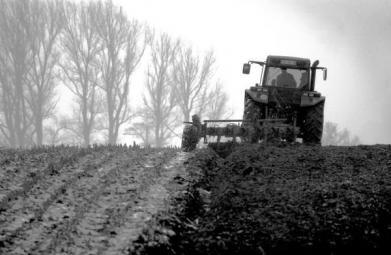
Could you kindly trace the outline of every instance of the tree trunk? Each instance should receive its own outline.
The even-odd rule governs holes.
[[[159,131],[159,126],[160,125],[156,124],[155,129],[155,147],[159,148],[161,145],[160,146]]]
[[[23,124],[23,104],[22,100],[24,100],[23,96],[23,92],[21,78],[19,77],[21,72],[17,72],[15,81],[17,97],[16,95],[16,100],[15,125],[16,137],[17,141],[16,146],[21,147],[25,145],[24,139]]]
[[[185,110],[184,113],[185,121],[190,121],[190,111],[189,110]]]
[[[88,131],[84,131],[84,138],[83,136],[84,142],[84,146],[87,147],[90,145],[90,135]]]
[[[38,117],[36,120],[35,126],[36,130],[36,142],[38,146],[41,146],[43,143],[43,123],[42,118]]]

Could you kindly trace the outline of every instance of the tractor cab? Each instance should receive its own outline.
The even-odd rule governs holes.
[[[305,90],[309,90],[310,70],[310,60],[306,59],[286,57],[269,56],[266,62],[262,86],[274,86],[288,88],[296,88]]]
[[[305,91],[314,91],[314,86],[316,70],[319,69],[323,70],[323,77],[325,81],[327,77],[327,69],[322,67],[318,67],[319,61],[315,61],[311,67],[310,60],[305,58],[290,57],[284,56],[267,56],[266,62],[254,61],[250,61],[243,66],[243,73],[247,74],[250,72],[251,64],[256,64],[261,65],[262,69],[260,83],[256,86],[272,86],[284,88],[299,89]]]

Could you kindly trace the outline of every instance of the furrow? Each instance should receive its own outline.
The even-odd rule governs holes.
[[[92,207],[100,207],[105,205],[99,204],[99,199],[104,193],[106,185],[107,186],[115,179],[118,174],[118,170],[125,165],[130,164],[119,157],[116,157],[116,161],[109,165],[98,170],[96,174],[88,178],[82,179],[75,188],[70,190],[64,197],[63,206],[66,210],[68,216],[66,220],[56,224],[56,228],[53,228],[53,224],[50,224],[51,233],[47,235],[46,239],[31,250],[33,252],[37,252],[41,254],[46,254],[59,253],[63,252],[73,245],[72,234],[77,232],[77,226],[80,224]],[[57,214],[54,211],[52,212],[48,210],[48,216]],[[60,251],[62,247],[64,251]]]
[[[107,241],[107,248],[99,253],[102,254],[126,254],[130,252],[132,248],[132,244],[140,235],[145,228],[147,222],[160,211],[165,210],[168,204],[169,194],[166,187],[182,167],[180,167],[185,158],[185,154],[181,153],[175,155],[175,157],[167,157],[154,168],[154,173],[155,179],[151,180],[148,174],[143,176],[144,180],[140,180],[140,183],[146,182],[148,178],[148,186],[143,188],[139,196],[139,201],[137,201],[137,205],[126,211],[122,218],[125,219],[121,224],[116,226],[113,231],[115,234]]]
[[[81,186],[90,187],[92,184],[87,182],[94,176],[98,175],[99,169],[97,171],[96,166],[103,164],[107,161],[111,161],[112,155],[106,155],[96,162],[88,161],[83,165],[78,167],[71,178],[67,180],[57,188],[52,189],[54,192],[42,203],[42,207],[36,207],[35,216],[30,219],[35,219],[33,220],[25,221],[20,228],[8,234],[4,240],[6,247],[11,246],[8,249],[16,254],[23,254],[31,249],[43,241],[52,233],[56,231],[57,227],[61,225],[63,221],[65,221],[71,218],[73,213],[71,210],[78,206],[78,201],[72,201],[72,193]],[[19,247],[23,247],[23,252],[21,252]]]
[[[68,186],[84,175],[87,171],[91,171],[91,162],[94,158],[90,158],[94,155],[90,155],[80,159],[80,167],[78,168],[73,165],[65,168],[55,174],[48,175],[40,181],[39,185],[37,185],[26,194],[26,196],[16,200],[9,209],[0,215],[0,241],[9,242],[13,236],[17,236],[19,232],[27,227],[31,223],[40,219],[49,206],[56,200],[58,196],[65,192]],[[99,164],[103,163],[109,157],[105,157],[95,163]]]
[[[7,190],[8,192],[1,193],[0,208],[0,213],[8,208],[9,208],[12,203],[20,197],[26,195],[39,181],[43,179],[47,176],[51,174],[55,173],[61,170],[61,168],[65,166],[76,157],[78,157],[80,153],[77,149],[69,155],[64,156],[59,153],[52,159],[47,163],[43,163],[38,159],[38,164],[34,164],[30,165],[23,160],[22,169],[16,168],[16,169],[20,175],[16,175],[12,177],[7,177],[15,180],[10,182],[9,182],[8,186],[2,191]]]

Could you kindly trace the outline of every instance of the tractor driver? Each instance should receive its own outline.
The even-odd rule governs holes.
[[[290,88],[296,88],[297,85],[293,75],[287,72],[287,68],[283,67],[281,68],[281,72],[277,77],[277,86],[281,87]]]

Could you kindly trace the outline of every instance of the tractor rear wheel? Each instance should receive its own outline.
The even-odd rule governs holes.
[[[305,110],[302,126],[303,139],[303,143],[308,144],[315,144],[320,145],[321,143],[322,135],[323,131],[324,111],[324,101],[314,106],[310,107]]]
[[[198,128],[193,125],[189,124],[191,125],[186,125],[184,128],[182,136],[182,141],[181,148],[186,152],[193,151],[196,147],[197,144],[199,140],[198,133]]]
[[[248,135],[243,137],[243,138],[245,142],[256,143],[259,141],[260,137],[259,133],[257,129],[254,125],[254,123],[261,118],[261,110],[259,106],[250,98],[246,98],[243,119],[244,121],[242,125],[245,129],[247,134]]]

